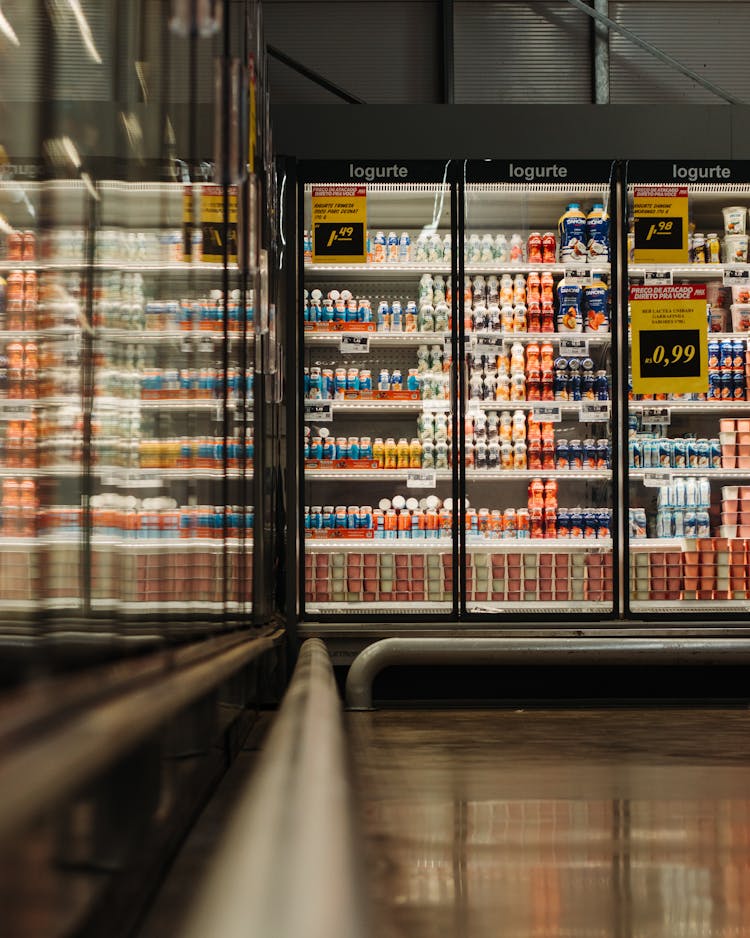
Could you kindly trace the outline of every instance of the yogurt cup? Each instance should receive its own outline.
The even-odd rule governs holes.
[[[747,210],[744,206],[730,206],[722,209],[724,220],[725,232],[727,235],[738,234],[745,234],[746,230]]]
[[[747,263],[748,257],[748,236],[744,234],[727,234],[725,240],[725,260],[727,264]]]

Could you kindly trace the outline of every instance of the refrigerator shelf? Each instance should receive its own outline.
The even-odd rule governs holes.
[[[56,261],[37,260],[33,261],[5,261],[0,261],[0,273],[13,270],[30,270],[43,272],[52,271],[79,271],[89,269],[107,271],[112,270],[144,274],[185,273],[193,274],[197,273],[214,275],[224,269],[223,264],[206,262],[194,263],[177,262],[164,264],[150,263],[146,261],[128,262],[98,262],[92,265],[80,260]],[[226,266],[229,271],[239,271],[238,265],[234,263]]]
[[[91,608],[95,611],[109,611],[133,614],[141,612],[174,613],[185,613],[208,612],[220,614],[225,611],[234,612],[240,612],[250,605],[250,601],[246,604],[231,601],[223,602],[194,600],[180,601],[155,601],[151,600],[135,601],[121,601],[115,598],[109,599],[92,599]]]
[[[450,602],[423,600],[409,600],[394,602],[306,602],[306,612],[322,614],[332,612],[360,613],[364,614],[376,612],[389,613],[401,613],[405,610],[412,610],[419,613],[448,612],[452,611],[454,605]]]
[[[384,401],[380,400],[350,401],[332,400],[318,400],[310,401],[306,398],[305,403],[324,404],[330,404],[333,411],[343,413],[352,413],[377,411],[415,413],[425,410],[432,411],[448,411],[451,405],[449,400]],[[313,417],[310,422],[316,422]]]
[[[483,601],[477,602],[467,601],[466,608],[469,613],[495,612],[544,614],[565,612],[576,613],[609,613],[612,609],[612,601],[594,601],[581,599],[577,600],[544,601],[532,600],[524,602],[506,601]]]
[[[715,480],[729,479],[740,480],[750,480],[750,469],[734,469],[664,468],[657,467],[650,469],[628,469],[628,478],[635,480],[641,480],[649,477],[656,473],[663,474],[666,481],[670,476],[679,477],[685,477],[700,476]]]
[[[475,538],[467,536],[466,541],[467,550],[487,552],[525,552],[538,552],[542,553],[553,552],[567,553],[583,551],[589,553],[604,553],[612,550],[613,543],[611,538],[522,538],[493,539]]]
[[[306,259],[304,268],[306,274],[320,274],[324,275],[337,274],[379,274],[385,279],[396,277],[403,280],[403,275],[407,273],[419,276],[426,273],[434,274],[451,275],[451,263],[407,262],[370,263],[356,264],[315,264]]]
[[[533,410],[535,406],[546,407],[559,407],[562,413],[574,413],[579,412],[584,404],[609,404],[611,401],[562,401],[558,400],[542,401],[525,401],[481,400],[469,399],[466,403],[466,410],[469,412],[475,409],[498,410]]]
[[[397,469],[372,469],[362,470],[342,469],[338,470],[305,468],[305,481],[382,481],[386,482],[399,481],[406,481],[409,477],[409,472],[417,470]],[[435,477],[437,481],[449,481],[452,477],[452,470],[435,470]]]
[[[92,545],[98,547],[115,548],[121,550],[133,552],[139,552],[145,549],[157,551],[166,550],[178,550],[184,552],[194,551],[199,552],[212,550],[219,553],[226,547],[240,548],[244,543],[252,543],[252,536],[244,539],[233,537],[224,538],[218,537],[212,538],[138,537],[124,534],[121,536],[107,535],[94,533],[91,538]]]
[[[532,270],[540,273],[549,272],[555,275],[563,276],[568,272],[581,270],[585,268],[588,274],[609,274],[612,266],[608,263],[598,261],[592,262],[587,258],[582,258],[577,261],[568,265],[557,262],[553,264],[523,262],[514,264],[478,263],[466,263],[464,269],[466,274],[512,275],[517,274],[527,274]]]
[[[747,613],[750,609],[750,600],[649,600],[632,600],[630,604],[631,611],[654,614],[664,613],[666,614],[700,612],[715,614],[723,612]]]
[[[307,552],[335,552],[339,551],[354,552],[373,551],[389,553],[394,551],[400,552],[423,553],[427,552],[452,553],[452,538],[448,536],[431,538],[399,538],[395,539],[375,538],[351,538],[333,539],[305,537],[304,543]]]
[[[628,401],[628,409],[634,412],[639,412],[645,409],[661,408],[668,409],[676,413],[684,413],[707,414],[716,412],[717,416],[736,413],[750,413],[750,401],[732,401],[718,400],[696,401],[651,401]]]
[[[224,332],[189,330],[134,330],[97,327],[95,331],[95,338],[99,340],[147,343],[173,343],[185,341],[193,342],[206,339],[219,343],[224,341]],[[243,340],[242,332],[228,332],[228,338],[230,342],[237,342]],[[245,338],[249,344],[254,341],[254,334],[249,330]]]
[[[546,470],[528,469],[524,470],[468,469],[466,473],[466,478],[473,481],[508,480],[528,480],[537,478],[552,479],[567,481],[606,481],[612,478],[612,470]]]
[[[628,273],[631,277],[636,276],[641,276],[647,271],[655,271],[677,275],[682,278],[688,278],[702,280],[712,276],[717,277],[722,277],[726,271],[740,271],[744,273],[750,272],[750,267],[746,264],[663,264],[640,264],[628,263]]]
[[[450,332],[369,332],[365,330],[355,331],[306,331],[304,335],[304,341],[306,345],[329,345],[338,343],[343,336],[368,337],[371,346],[392,346],[432,344],[444,342],[450,339]]]

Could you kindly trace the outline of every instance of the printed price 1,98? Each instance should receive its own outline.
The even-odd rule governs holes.
[[[696,347],[692,344],[683,345],[675,344],[669,353],[664,345],[657,345],[650,356],[644,359],[646,364],[662,365],[663,367],[667,367],[671,364],[683,361],[688,364],[694,357],[696,353]]]
[[[646,238],[648,242],[655,236],[670,236],[673,231],[673,221],[662,220],[650,225]]]

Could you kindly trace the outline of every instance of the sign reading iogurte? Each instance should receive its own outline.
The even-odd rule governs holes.
[[[708,362],[707,293],[705,285],[680,285],[676,286],[631,286],[630,300],[632,335],[632,390],[638,394],[673,393],[674,394],[708,392]]]
[[[688,263],[688,250],[688,186],[645,186],[637,185],[634,189],[634,260],[636,264]]]
[[[366,263],[366,186],[354,185],[318,185],[312,187],[312,263],[337,264],[351,264]]]

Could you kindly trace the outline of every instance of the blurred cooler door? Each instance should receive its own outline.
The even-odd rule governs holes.
[[[460,341],[464,342],[461,409],[462,480],[466,491],[462,528],[464,563],[462,574],[463,609],[470,614],[527,614],[535,619],[613,615],[617,572],[613,557],[613,536],[616,525],[613,476],[618,454],[612,407],[614,377],[613,332],[617,304],[611,290],[609,215],[613,201],[615,163],[467,162],[466,166],[462,224]]]
[[[750,163],[694,163],[681,161],[631,162],[628,167],[628,271],[629,275],[628,474],[629,611],[639,617],[679,615],[680,619],[720,617],[722,624],[742,621],[750,607],[747,563],[750,540],[750,400],[748,395],[750,307],[750,267],[748,263],[748,209],[750,205]]]
[[[300,504],[304,536],[304,615],[316,618],[345,615],[450,616],[457,611],[455,512],[455,298],[450,291],[455,278],[454,221],[455,185],[450,181],[451,163],[375,163],[301,163],[300,249],[304,254],[302,296],[303,357],[299,391],[304,398],[304,466]]]

